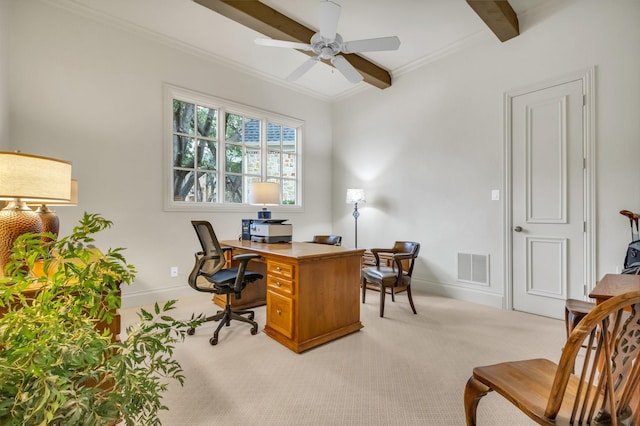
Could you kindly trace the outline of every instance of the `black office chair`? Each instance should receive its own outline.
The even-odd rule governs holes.
[[[341,236],[337,235],[315,235],[313,238],[312,243],[323,244],[340,246],[341,244]]]
[[[220,321],[210,341],[210,345],[216,345],[218,341],[218,334],[223,325],[229,326],[232,319],[252,324],[251,335],[257,334],[258,325],[254,320],[254,312],[246,310],[231,310],[230,295],[234,294],[236,299],[240,299],[242,291],[248,283],[264,277],[260,274],[246,270],[247,265],[251,259],[261,257],[256,254],[243,254],[234,256],[233,260],[240,262],[238,267],[225,268],[226,260],[224,253],[231,248],[222,248],[219,243],[211,225],[208,221],[191,221],[200,242],[203,250],[195,254],[195,263],[193,269],[188,278],[189,285],[197,291],[226,295],[226,304],[224,310],[217,312],[214,316],[207,317],[205,321]],[[191,328],[187,331],[190,336],[195,333],[195,329]]]

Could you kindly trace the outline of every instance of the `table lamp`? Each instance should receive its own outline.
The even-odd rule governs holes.
[[[39,215],[27,206],[26,202],[54,202],[69,201],[71,197],[71,163],[52,158],[26,154],[18,152],[0,152],[0,200],[9,200],[7,206],[0,210],[0,274],[9,260],[14,242],[19,236],[27,232],[38,233],[42,231],[42,222]]]
[[[255,182],[251,184],[249,194],[249,204],[254,205],[262,205],[263,209],[258,212],[258,219],[271,219],[271,212],[264,206],[272,206],[279,205],[280,201],[280,195],[279,186],[277,183],[269,182]]]
[[[78,184],[77,180],[73,179],[71,181],[71,192],[69,201],[62,201],[43,203],[39,204],[35,211],[39,215],[42,222],[42,232],[49,232],[54,234],[57,236],[59,232],[59,219],[54,210],[50,209],[51,206],[78,206]],[[32,206],[32,203],[27,203]]]
[[[359,216],[358,207],[358,202],[366,202],[366,199],[364,189],[347,189],[346,202],[348,204],[354,204],[354,210],[352,214],[355,220],[355,248],[357,249],[358,245],[357,238],[357,221]]]

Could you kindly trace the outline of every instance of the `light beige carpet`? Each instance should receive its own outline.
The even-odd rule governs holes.
[[[252,337],[249,325],[235,322],[221,330],[218,346],[211,346],[208,341],[217,323],[206,323],[177,347],[175,354],[185,371],[186,379],[184,387],[172,383],[163,401],[170,408],[161,415],[164,426],[185,425],[464,425],[463,390],[474,366],[510,360],[543,357],[557,361],[565,338],[563,321],[511,311],[504,311],[480,305],[416,292],[414,300],[418,314],[413,316],[405,294],[397,295],[395,304],[387,297],[385,318],[379,318],[378,293],[369,291],[366,305],[361,305],[361,317],[364,327],[361,331],[301,354],[294,353],[261,332]],[[531,420],[496,394],[490,392],[478,405],[478,425],[513,426],[535,424]],[[187,319],[192,313],[211,312],[217,309],[206,293],[180,301],[173,316]],[[123,327],[134,321],[136,309],[123,309]],[[265,307],[254,310],[261,331],[265,323]]]

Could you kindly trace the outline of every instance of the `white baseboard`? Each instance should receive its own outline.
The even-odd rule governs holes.
[[[183,298],[195,295],[197,293],[191,288],[184,285],[173,287],[154,290],[134,292],[128,293],[125,291],[122,296],[122,308],[126,308],[142,306],[153,304],[157,302],[161,303],[170,300]]]
[[[476,303],[500,309],[504,309],[504,295],[491,292],[481,289],[472,288],[442,283],[425,281],[413,278],[412,283],[412,288],[418,288],[426,292],[440,296]]]

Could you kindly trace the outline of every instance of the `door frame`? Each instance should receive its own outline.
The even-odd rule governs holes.
[[[584,243],[583,256],[584,274],[583,291],[585,299],[595,285],[596,269],[596,193],[595,106],[595,67],[591,67],[556,79],[547,80],[524,88],[507,91],[504,95],[503,104],[504,111],[503,158],[504,162],[503,185],[503,242],[504,288],[503,309],[513,310],[513,249],[512,230],[513,226],[512,209],[512,125],[512,106],[513,98],[521,95],[578,80],[582,81],[583,99],[583,151],[584,155],[583,182],[583,205],[584,227],[583,239]]]

